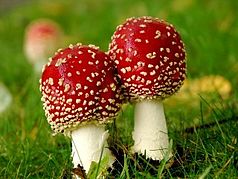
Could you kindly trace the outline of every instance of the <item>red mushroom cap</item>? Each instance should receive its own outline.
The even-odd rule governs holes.
[[[79,45],[70,45],[70,47],[63,50],[59,50],[49,63],[44,68],[40,82],[40,89],[42,93],[43,108],[44,108],[47,119],[52,128],[56,132],[63,132],[66,130],[73,130],[73,128],[84,122],[93,121],[97,121],[100,123],[108,122],[110,118],[116,116],[120,108],[121,101],[120,88],[115,78],[113,64],[108,55],[101,51],[96,47],[91,45],[85,46]]]
[[[63,34],[61,29],[59,25],[55,22],[51,20],[47,19],[37,19],[29,24],[26,29],[25,34],[24,49],[27,56],[29,60],[33,63],[34,63],[39,60],[43,60],[45,59],[47,60],[50,55],[58,48],[61,42]]]
[[[123,24],[118,26],[112,38],[112,42],[109,46],[109,53],[111,57],[115,62],[118,73],[122,83],[122,86],[125,91],[125,95],[132,100],[148,99],[154,99],[156,98],[163,99],[175,93],[181,86],[186,76],[186,64],[185,57],[186,55],[183,43],[179,34],[172,25],[156,18],[148,17],[140,17],[138,18],[130,18]]]

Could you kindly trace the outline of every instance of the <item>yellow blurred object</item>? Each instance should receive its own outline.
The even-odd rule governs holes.
[[[230,96],[232,89],[231,83],[228,80],[221,76],[217,75],[208,75],[210,76],[206,76],[193,80],[186,79],[183,86],[177,94],[165,101],[168,105],[169,104],[175,105],[178,101],[183,102],[189,102],[189,104],[199,104],[200,96],[204,97],[208,99],[212,97],[211,95],[212,93],[220,95],[222,99],[226,99]]]
[[[194,4],[194,0],[173,0],[172,3],[171,7],[174,11],[178,12],[182,12],[184,11],[190,7]]]
[[[197,94],[202,93],[210,93],[217,92],[223,99],[227,99],[229,96],[231,92],[232,88],[230,83],[228,80],[221,76],[216,75],[216,76],[211,75],[209,76],[205,76],[199,79],[193,80],[190,86],[190,91]]]

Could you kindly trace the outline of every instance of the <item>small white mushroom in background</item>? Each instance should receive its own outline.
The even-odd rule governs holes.
[[[60,133],[69,134],[72,138],[72,154],[74,167],[82,166],[87,174],[93,161],[98,163],[102,155],[102,160],[107,159],[107,161],[103,167],[107,168],[114,162],[115,158],[108,148],[107,140],[108,136],[108,131],[105,130],[105,124],[111,122],[112,118],[116,117],[120,109],[122,101],[121,93],[121,89],[115,78],[113,63],[107,54],[101,51],[96,47],[91,45],[85,46],[79,44],[77,45],[71,45],[67,49],[59,50],[48,64],[44,67],[40,84],[40,88],[42,95],[43,108],[44,108],[47,119],[52,129],[56,133]]]
[[[12,101],[12,96],[8,89],[7,88],[4,84],[0,83],[0,113],[4,112],[10,105]]]
[[[179,34],[171,24],[156,18],[148,17],[140,17],[138,18],[131,18],[117,28],[112,37],[112,41],[109,47],[109,53],[112,59],[118,62],[115,64],[118,71],[118,76],[120,77],[125,97],[131,102],[135,102],[134,127],[133,137],[134,141],[133,151],[144,154],[145,152],[147,157],[156,160],[162,160],[168,151],[169,144],[167,127],[163,107],[162,100],[176,93],[181,87],[186,76],[186,65],[184,45]],[[129,62],[125,59],[130,59],[130,62]]]
[[[60,47],[63,41],[63,33],[60,26],[55,22],[53,20],[47,19],[38,19],[36,20],[31,22],[26,28],[25,32],[24,47],[24,51],[27,58],[34,68],[34,70],[38,75],[41,72],[43,65],[47,63],[48,62],[48,58]]]

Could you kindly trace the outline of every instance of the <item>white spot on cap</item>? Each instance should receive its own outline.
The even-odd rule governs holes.
[[[108,99],[109,103],[115,103],[115,99]]]
[[[147,72],[141,71],[143,72],[140,72],[141,75],[146,76],[147,76]]]
[[[161,32],[158,30],[156,30],[155,34],[157,35],[153,38],[155,39],[157,39],[161,36]]]
[[[151,80],[147,80],[146,83],[146,85],[148,85],[152,83]]]
[[[63,84],[64,79],[62,78],[60,78],[58,82],[59,86],[62,86]]]
[[[151,73],[150,71],[150,75],[152,76],[156,74],[156,71],[154,69]]]
[[[68,92],[70,88],[70,85],[69,84],[65,84],[64,92]]]
[[[164,56],[164,62],[165,62],[170,59],[166,56]]]
[[[127,36],[124,34],[122,36],[121,34],[121,39],[123,39]],[[120,34],[119,33],[119,35],[120,35]]]
[[[90,106],[94,104],[94,101],[89,101],[88,104]]]
[[[72,44],[70,44],[69,47],[71,49],[73,49],[74,45]]]
[[[66,108],[65,110],[66,112],[70,112],[71,110],[71,108]]]
[[[66,63],[66,58],[59,58],[56,63],[55,66],[57,67],[64,63]]]
[[[138,52],[135,50],[133,52],[133,56],[136,56]]]
[[[90,82],[94,82],[93,81],[90,77],[86,77],[86,80]]]
[[[87,101],[85,99],[83,102],[84,107],[87,103]]]
[[[96,50],[100,49],[99,48],[99,47],[92,44],[87,45],[91,48],[95,49]]]
[[[108,88],[104,88],[103,90],[104,94],[106,92],[108,92]]]
[[[172,45],[175,45],[177,43],[174,41],[172,41]]]
[[[90,65],[93,65],[94,63],[90,61],[88,61],[89,66]]]
[[[166,26],[166,29],[170,30],[172,28],[170,26]]]
[[[136,81],[140,81],[142,78],[143,77],[137,76]]]
[[[127,57],[125,60],[127,62],[131,62],[132,60],[131,59]]]
[[[90,90],[90,94],[93,95],[94,93],[94,91],[92,90]]]
[[[123,53],[123,49],[120,48],[116,50],[116,52],[117,54],[122,53]]]
[[[113,92],[114,91],[116,90],[116,85],[113,83],[111,83],[110,86]]]
[[[135,80],[135,77],[137,76],[133,75],[131,77],[132,80]]]
[[[49,78],[49,84],[52,85],[54,84],[53,78]]]
[[[130,33],[131,38],[134,34],[135,33]],[[127,39],[124,40],[127,41]]]
[[[95,76],[95,74],[93,73],[91,73],[91,77],[94,78]]]
[[[139,25],[141,28],[145,28],[147,26],[145,24],[141,24]]]
[[[101,84],[101,82],[99,81],[97,81],[96,86],[100,86]]]
[[[104,64],[107,68],[108,62],[107,61],[104,61]]]
[[[81,88],[81,84],[79,83],[77,83],[76,86],[76,90],[80,89]]]
[[[137,62],[137,65],[140,67],[144,67],[145,65],[145,63],[141,61]]]
[[[73,100],[70,98],[68,99],[67,99],[66,103],[70,104],[70,102],[71,104]]]
[[[68,72],[70,73],[67,73],[67,76],[70,77],[72,76],[72,73]]]
[[[149,60],[150,59],[156,58],[156,52],[154,52],[146,54],[146,56]]]
[[[106,101],[103,97],[101,100],[101,103],[105,103]]]
[[[127,70],[125,71],[130,72],[131,71],[131,67],[129,66],[124,68]]]
[[[121,71],[124,75],[126,73],[126,69],[125,68],[121,68],[120,72]]]

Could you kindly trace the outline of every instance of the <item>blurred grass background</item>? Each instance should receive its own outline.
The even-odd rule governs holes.
[[[44,0],[8,1],[0,0],[0,81],[4,83],[13,95],[13,103],[7,111],[0,115],[0,178],[70,178],[71,165],[70,152],[70,140],[60,135],[52,137],[50,128],[45,119],[40,100],[39,83],[39,77],[34,72],[23,52],[24,35],[26,26],[32,21],[39,18],[49,18],[59,23],[66,35],[65,42],[65,47],[72,43],[94,44],[100,46],[101,50],[107,51],[110,38],[116,27],[128,17],[148,15],[164,19],[174,25],[180,33],[186,46],[188,69],[188,79],[194,79],[208,75],[220,75],[228,79],[232,87],[232,92],[227,100],[222,99],[218,94],[212,94],[213,98],[203,97],[199,98],[197,105],[191,105],[189,101],[181,101],[174,105],[168,100],[165,106],[166,114],[168,120],[169,136],[174,142],[173,148],[175,155],[174,162],[171,167],[164,168],[160,177],[168,178],[172,177],[195,178],[206,176],[210,178],[238,178],[238,148],[237,144],[238,130],[237,118],[238,56],[238,11],[238,1],[234,0],[225,1],[219,0],[173,0],[169,1],[163,0],[152,0],[148,1],[136,0],[129,1],[125,0],[118,1],[112,0],[95,0],[89,1],[85,0],[51,1]],[[127,146],[132,145],[131,133],[133,126],[133,106],[129,105],[124,108],[120,117],[116,123],[117,128],[116,133],[113,127],[109,126],[114,137],[122,140],[122,145]],[[146,170],[140,171],[134,170],[130,177],[123,173],[120,178],[157,178]],[[214,126],[186,132],[186,128],[209,123],[214,123]],[[225,119],[230,119],[224,123],[218,123]]]

